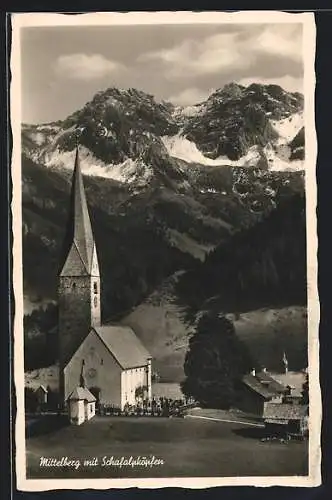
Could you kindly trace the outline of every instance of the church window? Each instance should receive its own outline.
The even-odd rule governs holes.
[[[97,307],[97,303],[98,303],[97,297],[94,297],[94,307]]]
[[[103,365],[103,359],[101,357],[100,364]]]
[[[94,282],[94,293],[97,294],[98,293],[98,289],[97,282]]]

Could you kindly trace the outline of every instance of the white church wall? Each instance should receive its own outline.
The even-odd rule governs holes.
[[[84,360],[84,365],[83,370],[86,387],[89,389],[94,388],[100,388],[99,401],[103,404],[112,404],[119,407],[121,403],[121,368],[110,352],[108,350],[95,332],[92,329],[86,338],[76,352],[65,368],[64,373],[66,399],[79,383],[82,366],[82,360]]]
[[[136,401],[135,392],[138,387],[147,385],[147,379],[146,366],[124,370],[122,373],[121,381],[122,383],[122,397],[121,399],[123,408],[126,402],[131,405],[134,405]]]
[[[152,399],[152,363],[150,358],[148,361],[147,382],[148,394],[148,399]]]

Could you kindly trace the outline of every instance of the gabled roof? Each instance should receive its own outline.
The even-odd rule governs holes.
[[[256,376],[261,383],[266,384],[268,385],[269,389],[281,394],[285,392],[286,390],[286,386],[285,386],[279,382],[274,378],[267,372],[262,371],[257,374],[256,375]]]
[[[80,166],[78,147],[76,153],[72,185],[70,205],[69,220],[67,231],[66,242],[69,246],[64,265],[61,271],[61,276],[78,276],[90,274],[94,247],[94,241],[84,187],[83,178]]]
[[[123,369],[127,369],[144,366],[147,364],[147,360],[151,358],[150,354],[130,327],[117,325],[109,325],[105,326],[93,327],[93,329],[97,334],[106,347]]]
[[[263,416],[265,420],[274,421],[291,420],[295,420],[303,418],[307,415],[308,409],[308,405],[293,404],[289,404],[281,403],[281,404],[269,402],[265,404]]]
[[[251,373],[245,375],[242,380],[245,385],[255,392],[259,394],[266,399],[269,399],[284,393],[286,389],[283,385],[279,383],[274,379],[266,372],[260,372],[253,375]]]
[[[83,387],[77,386],[68,397],[68,400],[83,400],[88,402],[92,402],[96,401],[96,399],[90,391],[85,387]]]
[[[37,391],[41,390],[45,393],[48,393],[47,387],[46,389],[45,386],[41,384],[36,390]]]

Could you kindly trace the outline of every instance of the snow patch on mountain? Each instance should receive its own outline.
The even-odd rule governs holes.
[[[175,107],[174,112],[173,110],[172,116],[177,119],[177,118],[182,117],[190,117],[197,116],[203,109],[203,105],[199,104],[195,104],[197,105],[185,106],[186,107],[179,106]]]
[[[286,144],[281,144],[274,150],[272,146],[268,144],[265,148],[261,149],[257,146],[253,146],[248,150],[247,154],[243,156],[238,160],[231,160],[224,156],[216,159],[211,159],[204,156],[198,149],[195,143],[180,135],[168,136],[160,137],[170,156],[183,160],[189,163],[197,163],[202,165],[211,166],[249,167],[256,166],[262,157],[262,154],[265,154],[268,161],[268,166],[269,170],[280,171],[296,171],[304,169],[303,161],[298,160],[294,161],[289,161],[290,149]]]
[[[169,155],[175,158],[183,160],[189,163],[198,163],[202,165],[213,166],[218,166],[249,167],[256,166],[264,154],[268,162],[268,169],[276,171],[297,171],[305,169],[303,160],[296,160],[290,161],[291,150],[288,144],[297,134],[303,126],[304,121],[302,112],[292,114],[286,118],[279,120],[271,120],[271,124],[278,134],[278,140],[273,144],[268,144],[263,149],[256,145],[251,147],[246,154],[237,160],[231,160],[225,156],[221,156],[215,159],[208,158],[200,151],[195,143],[187,139],[182,133],[172,136],[163,136],[161,139]]]
[[[181,159],[190,163],[198,163],[204,165],[215,166],[226,165],[230,165],[233,163],[225,157],[221,157],[216,159],[212,159],[205,157],[197,147],[195,143],[187,139],[181,134],[178,134],[174,136],[166,136],[160,137],[169,155],[173,157]]]
[[[288,172],[295,171],[300,171],[304,170],[305,166],[304,165],[304,161],[300,160],[294,160],[290,161],[285,153],[283,153],[283,150],[278,148],[275,150],[269,145],[264,148],[264,153],[268,161],[269,166],[269,170],[274,171],[283,171]],[[286,147],[283,149],[286,150]]]
[[[123,183],[135,183],[136,186],[143,186],[150,181],[153,175],[152,169],[142,163],[139,163],[129,158],[123,162],[118,164],[106,164],[101,160],[97,159],[86,147],[80,146],[80,162],[82,171],[85,175],[102,177]],[[52,167],[72,169],[74,164],[75,155],[75,151],[61,151],[57,149],[45,155],[45,166]]]
[[[270,120],[273,127],[277,132],[279,136],[278,144],[286,143],[290,142],[297,134],[304,125],[304,121],[303,112],[298,112],[300,113],[295,113],[289,116],[278,121],[276,120]]]

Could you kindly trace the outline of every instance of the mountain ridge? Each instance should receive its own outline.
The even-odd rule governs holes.
[[[280,138],[280,132],[274,125],[283,120],[292,120],[292,116],[299,118],[303,127],[303,96],[298,93],[290,93],[275,85],[261,85],[255,84],[245,87],[232,83],[212,93],[207,100],[190,108],[197,108],[195,113],[187,113],[188,107],[181,108],[165,101],[157,103],[153,96],[135,89],[121,90],[112,88],[99,92],[84,106],[62,121],[38,125],[23,125],[22,130],[23,151],[30,159],[51,166],[61,165],[67,166],[66,153],[75,149],[77,130],[81,130],[80,142],[91,155],[91,164],[111,169],[129,160],[137,163],[137,168],[143,164],[150,165],[151,158],[169,156],[169,162],[173,158],[171,150],[162,138],[179,138],[189,144],[203,164],[212,160],[215,164],[224,165],[257,166],[258,162],[265,164],[265,168],[273,168],[275,163],[277,169],[303,169],[302,161],[296,157],[291,160],[291,150],[286,155],[286,161],[282,161],[274,147]],[[299,124],[293,134],[281,138],[286,150],[301,128]],[[190,155],[184,159],[190,164],[193,159]]]

